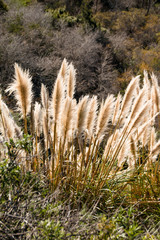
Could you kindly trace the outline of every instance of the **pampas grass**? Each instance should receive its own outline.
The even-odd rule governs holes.
[[[62,80],[60,77],[58,77],[55,83],[54,89],[52,94],[51,105],[51,111],[53,118],[54,123],[57,124],[60,120],[64,98],[64,88]]]
[[[67,96],[71,98],[73,98],[75,92],[76,76],[76,72],[73,66],[73,64],[71,64],[70,63],[68,72],[67,87]]]
[[[127,116],[131,106],[133,98],[136,96],[137,92],[137,88],[139,84],[139,79],[140,79],[138,75],[137,77],[133,78],[129,84],[127,88],[124,96],[122,101],[120,115],[121,116],[124,118]]]
[[[101,105],[97,121],[97,127],[96,134],[99,141],[102,141],[103,137],[107,130],[107,126],[109,121],[112,117],[113,112],[114,108],[113,109],[114,103],[114,97],[115,96],[111,95],[109,96],[108,96],[104,103],[102,101]]]
[[[41,126],[42,128],[42,122],[41,117],[42,119],[42,114],[41,105],[37,102],[35,102],[34,115],[34,122],[35,130],[37,137],[41,137],[40,136],[42,130]]]
[[[87,121],[86,130],[87,128],[88,134],[88,138],[91,138],[93,134],[95,127],[96,120],[97,116],[97,111],[98,105],[97,98],[98,97],[94,96],[89,100],[88,106]]]
[[[74,101],[69,97],[68,96],[65,100],[62,111],[63,113],[63,117],[61,119],[61,136],[64,141],[65,141],[72,138],[73,134],[73,129],[75,128],[76,120],[75,115],[76,117],[76,106]]]
[[[70,191],[87,191],[95,187],[97,195],[110,179],[115,179],[128,171],[130,172],[127,178],[133,178],[133,173],[140,169],[144,172],[151,168],[156,161],[159,161],[158,156],[160,152],[160,144],[156,139],[155,117],[159,114],[160,102],[159,86],[156,77],[152,74],[149,81],[148,73],[144,71],[144,77],[143,84],[139,85],[140,76],[134,77],[129,84],[124,95],[118,94],[117,99],[111,94],[99,104],[96,96],[84,96],[77,102],[74,98],[76,78],[76,71],[72,63],[70,64],[64,59],[53,88],[51,99],[46,88],[42,83],[41,92],[41,103],[36,102],[35,105],[32,101],[32,85],[31,78],[28,71],[24,71],[15,63],[15,77],[13,83],[10,84],[7,90],[10,94],[14,92],[18,108],[25,122],[24,133],[27,133],[27,117],[31,109],[31,103],[34,108],[33,113],[34,119],[30,122],[34,127],[34,132],[31,130],[33,150],[29,152],[23,149],[23,156],[27,157],[26,162],[23,166],[26,170],[41,171],[47,176],[50,182],[52,190],[63,187]],[[0,101],[1,133],[4,139],[8,140],[12,138],[16,141],[22,135],[21,130],[18,125],[11,116],[9,110],[1,98]],[[151,181],[157,181],[154,177]]]
[[[83,97],[80,101],[77,106],[77,114],[76,125],[77,135],[80,136],[80,135],[87,127],[87,120],[86,116],[87,118],[88,104],[87,106],[88,102],[88,98],[90,97],[86,96],[84,97]]]
[[[13,83],[11,83],[6,91],[7,92],[11,93],[10,94],[14,92],[14,95],[17,101],[18,110],[19,110],[23,117],[25,124],[24,132],[27,133],[27,116],[30,111],[31,107],[32,97],[33,97],[32,90],[32,84],[31,79],[32,79],[29,73],[29,71],[23,71],[21,67],[16,63],[15,64],[15,75]]]

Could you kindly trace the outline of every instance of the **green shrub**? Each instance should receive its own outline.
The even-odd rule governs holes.
[[[0,10],[4,11],[8,11],[8,7],[7,4],[5,4],[3,0],[0,0]]]
[[[11,21],[9,22],[7,27],[9,32],[17,34],[22,32],[23,28],[23,24],[22,15],[17,13],[17,14],[13,20],[14,21]]]
[[[11,3],[18,5],[20,7],[26,6],[33,2],[35,2],[35,0],[11,0]]]
[[[69,15],[69,13],[67,12],[65,7],[61,8],[58,8],[54,10],[53,9],[49,9],[47,10],[52,16],[52,23],[54,27],[57,20],[61,20],[67,23],[68,27],[72,27],[73,26],[78,22],[80,21],[79,18],[78,18],[74,16]]]

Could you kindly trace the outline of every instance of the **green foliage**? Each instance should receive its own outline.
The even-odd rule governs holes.
[[[46,219],[46,220],[40,222],[39,224],[39,228],[40,228],[42,232],[42,236],[47,240],[50,240],[55,239],[60,240],[64,238],[65,236],[64,228],[61,225],[59,221],[57,222],[53,221],[55,220]]]
[[[12,197],[12,196],[16,190],[16,188],[20,185],[21,181],[21,172],[20,168],[15,161],[9,161],[8,159],[4,159],[4,160],[0,162],[0,174],[1,190],[2,192],[0,200],[1,203],[8,199],[11,199]]]
[[[105,214],[102,214],[101,218],[99,220],[98,226],[99,232],[99,236],[95,239],[108,239],[121,240],[126,239],[133,240],[139,238],[143,233],[142,227],[140,224],[138,217],[137,218],[138,212],[136,208],[135,210],[132,206],[127,208],[120,207],[116,213],[110,218],[108,219]]]
[[[8,7],[7,4],[5,4],[3,0],[0,0],[0,10],[7,11],[8,11]]]
[[[1,228],[4,233],[7,229],[7,233],[12,237],[16,236],[17,232],[32,239],[44,239],[48,240],[55,239],[66,239],[68,238],[74,240],[78,239],[99,240],[107,240],[112,239],[116,240],[131,239],[141,239],[145,240],[152,236],[152,239],[159,239],[158,232],[156,235],[156,226],[158,226],[160,221],[160,209],[158,205],[150,206],[146,203],[146,205],[134,206],[130,206],[126,207],[124,199],[120,202],[121,206],[119,208],[119,204],[114,195],[117,193],[113,189],[113,184],[110,193],[112,197],[109,200],[105,190],[103,198],[96,200],[93,205],[88,205],[82,195],[82,194],[78,196],[78,201],[76,205],[73,204],[72,199],[67,197],[67,191],[61,191],[61,202],[59,193],[53,194],[43,176],[41,175],[30,172],[24,174],[20,168],[15,163],[10,164],[9,160],[5,160],[0,163],[0,179],[2,186],[0,190],[1,197],[0,200],[0,212],[1,222],[4,223]],[[115,183],[117,185],[117,179]],[[123,195],[123,192],[119,193]]]
[[[52,22],[53,26],[54,26],[57,20],[61,20],[67,23],[68,27],[72,27],[74,25],[78,22],[80,21],[80,19],[74,16],[69,15],[69,13],[67,12],[65,7],[61,8],[58,8],[54,10],[53,9],[49,9],[47,10],[52,16]]]
[[[128,239],[133,240],[139,235],[142,233],[141,227],[140,227],[138,222],[135,220],[134,211],[133,207],[130,207],[127,211],[121,208],[120,208],[118,213],[116,217],[116,219],[118,223],[121,226],[119,227],[123,227],[124,230]]]
[[[33,0],[11,0],[11,2],[14,1],[13,3],[18,5],[19,7],[26,6],[35,1]]]
[[[84,21],[85,22],[94,29],[97,27],[96,21],[94,20],[92,12],[93,1],[91,0],[83,0],[82,4],[81,5],[81,14]]]
[[[7,147],[8,151],[8,155],[11,160],[15,160],[20,151],[21,150],[25,150],[26,153],[31,153],[33,146],[33,142],[30,135],[24,134],[22,139],[20,139],[15,142],[14,141],[13,139],[10,139],[8,143],[7,141],[5,144]]]
[[[2,188],[1,189],[3,193],[2,196],[1,200],[3,201],[5,199],[11,198],[15,193],[15,192],[20,185],[23,177],[22,176],[21,168],[20,167],[17,161],[18,155],[21,151],[21,150],[25,150],[26,153],[30,153],[32,150],[32,144],[31,137],[28,135],[23,135],[25,136],[21,139],[15,142],[14,141],[13,139],[10,139],[9,142],[5,142],[5,144],[7,148],[7,152],[6,159],[3,159],[0,163],[0,176],[1,184]]]
[[[17,13],[16,17],[11,21],[9,22],[7,27],[9,32],[17,34],[22,32],[23,28],[23,26],[22,15]]]

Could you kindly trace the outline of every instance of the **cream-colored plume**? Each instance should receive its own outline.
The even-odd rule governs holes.
[[[42,84],[41,87],[41,100],[43,108],[47,110],[49,107],[49,94],[44,84]]]
[[[34,123],[35,127],[36,135],[39,137],[42,131],[42,116],[41,105],[37,102],[35,102],[34,115]]]
[[[117,122],[119,116],[120,110],[120,106],[122,97],[120,93],[119,93],[117,97],[117,98],[114,109],[112,120],[112,124],[115,125]]]
[[[160,153],[160,139],[154,146],[151,152],[151,155],[154,156]]]
[[[150,137],[150,148],[151,152],[154,147],[156,143],[156,134],[155,127],[152,127]]]
[[[97,137],[100,141],[102,140],[105,133],[106,133],[107,127],[109,121],[112,117],[112,115],[114,108],[114,97],[113,95],[109,95],[105,101],[104,104],[102,101],[101,105],[97,121],[97,127],[96,131]]]
[[[72,63],[69,65],[69,67],[67,81],[67,96],[71,98],[73,98],[75,90],[76,78],[76,72]]]
[[[115,147],[117,143],[117,138],[118,140],[120,135],[120,131],[118,128],[108,139],[107,143],[104,150],[103,157],[104,158],[106,158],[106,156],[111,155],[113,154],[114,150]]]
[[[89,101],[88,106],[87,121],[87,125],[86,127],[88,131],[88,136],[90,139],[93,134],[93,132],[95,125],[97,114],[98,103],[97,100],[97,96],[93,96]]]
[[[143,78],[144,86],[145,86],[147,91],[148,99],[149,101],[151,98],[151,84],[149,80],[147,71],[144,71],[144,80]]]
[[[128,117],[128,113],[130,110],[132,103],[133,98],[135,97],[137,93],[136,90],[137,86],[139,85],[139,81],[140,77],[138,76],[134,78],[133,77],[127,88],[124,96],[122,101],[120,115],[124,118]]]
[[[131,160],[133,158],[135,162],[137,158],[137,145],[138,141],[137,143],[134,139],[132,135],[130,138],[130,150],[131,154],[128,154]]]
[[[14,121],[7,106],[3,101],[1,97],[1,94],[0,97],[0,112],[1,110],[0,115],[1,115],[0,118],[1,125],[0,130],[2,134],[6,141],[7,140],[11,138],[14,138],[15,136],[15,132]]]
[[[47,149],[49,146],[49,140],[48,142],[49,138],[50,130],[51,127],[50,118],[47,117],[47,113],[45,109],[43,107],[42,112],[42,122],[43,132],[45,140],[45,148]]]
[[[51,107],[51,111],[53,118],[54,123],[58,124],[58,123],[60,120],[61,115],[62,111],[62,109],[64,101],[64,89],[65,91],[64,86],[62,80],[62,78],[58,77],[55,83],[54,89],[52,94]]]
[[[65,100],[65,101],[62,112],[63,112],[63,117],[61,119],[61,136],[65,139],[71,138],[73,134],[72,131],[74,128],[75,130],[76,116],[76,109],[75,102],[69,97],[68,96]]]
[[[88,102],[88,96],[84,96],[86,97],[83,97],[80,101],[77,106],[77,113],[76,126],[76,130],[78,134],[78,135],[82,133],[85,129],[86,131],[87,125],[87,118],[88,104],[87,106]]]
[[[138,127],[142,126],[143,122],[143,119],[147,116],[149,116],[151,105],[151,101],[149,101],[145,104],[144,105],[140,110],[139,108],[139,110],[135,117],[134,117],[130,123],[129,128],[129,133],[133,132],[136,129],[138,129]]]
[[[15,97],[17,101],[18,109],[22,114],[23,116],[24,119],[30,111],[31,107],[32,97],[33,96],[32,91],[32,84],[31,80],[32,78],[29,73],[29,71],[23,70],[22,69],[16,62],[15,65],[15,75],[14,82],[10,84],[7,90],[5,91],[10,93],[14,92]]]
[[[133,104],[132,110],[129,116],[129,122],[133,120],[134,119],[136,115],[141,109],[145,104],[147,101],[147,94],[146,87],[144,87],[139,93],[135,100]]]
[[[118,154],[117,153],[117,158],[118,160],[117,165],[119,168],[123,166],[121,165],[123,165],[130,150],[130,142],[129,141],[125,141],[120,150]]]
[[[64,57],[64,59],[61,66],[60,70],[58,74],[58,77],[56,78],[61,78],[63,82],[64,85],[66,85],[66,80],[68,69],[68,63],[66,59]]]

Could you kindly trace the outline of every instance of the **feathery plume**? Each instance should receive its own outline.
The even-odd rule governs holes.
[[[144,85],[146,88],[148,96],[148,100],[152,99],[151,98],[151,90],[150,92],[151,88],[151,84],[149,80],[147,71],[144,70],[144,77],[143,81]]]
[[[136,88],[139,84],[139,81],[140,77],[138,76],[134,78],[133,77],[127,88],[124,96],[122,102],[121,106],[121,110],[120,115],[122,115],[124,117],[128,116],[128,113],[130,109],[132,102],[133,99],[136,94]]]
[[[99,113],[97,121],[97,129],[96,133],[99,140],[101,139],[102,140],[104,135],[106,131],[107,126],[110,119],[111,119],[114,108],[113,109],[114,105],[114,97],[113,95],[109,95],[103,104],[103,102],[102,102]]]
[[[67,84],[67,96],[71,97],[69,98],[73,98],[73,96],[75,91],[76,77],[76,72],[72,63],[69,65],[69,70],[67,71],[69,71],[68,75]]]
[[[134,128],[138,128],[142,123],[144,118],[148,115],[149,115],[149,113],[151,105],[151,101],[148,101],[139,111],[131,122],[129,128],[129,133],[131,133]]]
[[[113,153],[116,142],[119,137],[120,134],[120,130],[118,129],[116,130],[115,131],[110,137],[109,137],[106,145],[104,150],[103,157],[105,158],[108,154],[109,152],[111,156],[112,152]]]
[[[155,145],[156,139],[156,134],[155,129],[156,128],[152,127],[150,138],[150,146],[151,152],[152,150]]]
[[[87,115],[88,105],[87,107],[88,100],[88,96],[84,96],[86,97],[83,97],[80,101],[77,106],[77,113],[76,128],[78,132],[78,134],[82,133],[85,129],[86,131],[87,125]]]
[[[129,121],[132,121],[130,120],[134,119],[135,115],[139,112],[142,107],[146,103],[147,99],[146,88],[144,87],[139,93],[139,94],[136,98],[133,105],[132,110],[129,117]]]
[[[5,127],[6,132],[8,139],[13,138],[14,138],[15,134],[15,130],[13,121],[8,115],[4,114],[3,114],[3,119]]]
[[[97,100],[97,96],[93,96],[89,101],[88,108],[87,121],[87,125],[86,127],[88,131],[88,135],[90,138],[93,134],[93,132],[95,125],[95,124],[97,113],[98,104]]]
[[[63,108],[63,118],[61,118],[61,136],[65,138],[63,139],[67,138],[72,137],[72,131],[75,127],[75,121],[76,111],[74,101],[69,97],[68,96],[65,100],[65,102]]]
[[[117,157],[118,159],[117,166],[120,168],[124,163],[126,159],[126,157],[130,149],[130,146],[129,141],[125,141],[121,148]]]
[[[2,135],[6,138],[7,141],[10,138],[14,138],[15,134],[14,120],[13,119],[11,116],[11,114],[7,106],[3,101],[1,97],[1,94],[0,96],[0,101],[1,117],[1,131]]]
[[[24,132],[27,133],[27,116],[31,109],[32,95],[33,97],[32,90],[32,84],[31,79],[33,78],[29,75],[29,71],[24,70],[23,72],[22,68],[16,63],[15,64],[15,75],[14,82],[10,84],[6,92],[9,92],[10,95],[13,91],[15,97],[17,101],[18,109],[21,113],[23,117],[24,121]]]
[[[54,123],[56,123],[57,124],[60,119],[62,109],[64,98],[64,89],[62,81],[63,80],[59,77],[58,77],[55,83],[54,89],[52,94],[51,107],[52,114]]]
[[[29,75],[29,71],[24,70],[23,72],[22,68],[16,63],[15,64],[15,75],[14,82],[10,84],[7,90],[5,91],[10,93],[14,92],[15,97],[17,101],[18,109],[22,114],[23,116],[24,119],[30,111],[31,107],[32,97],[32,84],[31,79],[33,78]]]
[[[160,154],[160,139],[154,146],[151,152],[151,155],[154,156],[158,154],[159,152]]]
[[[144,131],[142,128],[143,132],[141,139],[142,139],[141,142],[142,140],[142,145],[143,147],[147,145],[148,143],[151,132],[151,126],[149,123],[148,125],[144,127]]]
[[[135,141],[132,135],[130,138],[130,151],[135,161],[136,159],[136,151],[137,153]]]
[[[66,77],[68,69],[68,63],[66,59],[64,57],[64,59],[61,66],[60,70],[58,74],[58,78],[61,78],[63,82],[63,84],[67,85],[66,84]]]
[[[150,122],[147,121],[147,115],[144,119],[144,121],[145,123],[141,126],[138,128],[136,138],[137,141],[142,139],[140,138],[142,137],[144,132],[148,126],[149,124],[150,126]]]
[[[49,103],[49,94],[44,84],[42,84],[41,87],[41,99],[42,105],[44,109],[48,109],[49,105],[48,107]]]
[[[22,130],[21,129],[16,123],[14,120],[8,107],[2,99],[0,94],[0,104],[1,108],[0,106],[2,116],[4,123],[5,127],[3,127],[7,129],[5,130],[10,132],[8,132],[8,137],[14,138],[15,137],[20,138],[22,134]],[[9,122],[5,124],[6,121],[7,121]]]
[[[112,120],[112,124],[115,125],[118,119],[119,115],[120,111],[119,113],[120,109],[120,106],[122,97],[120,93],[119,93],[117,97],[117,98],[114,109]]]
[[[42,124],[43,132],[45,140],[45,146],[46,150],[49,146],[48,146],[49,144],[49,140],[48,142],[49,138],[49,130],[51,127],[50,118],[47,117],[47,114],[45,109],[43,107],[42,112]]]
[[[41,105],[37,102],[35,102],[34,117],[35,128],[36,134],[38,137],[40,136],[42,128],[40,127],[42,127],[41,118]]]
[[[152,103],[154,110],[153,109],[154,115],[155,113],[160,111],[160,94],[159,87],[155,85],[152,85],[151,93],[152,99]]]

